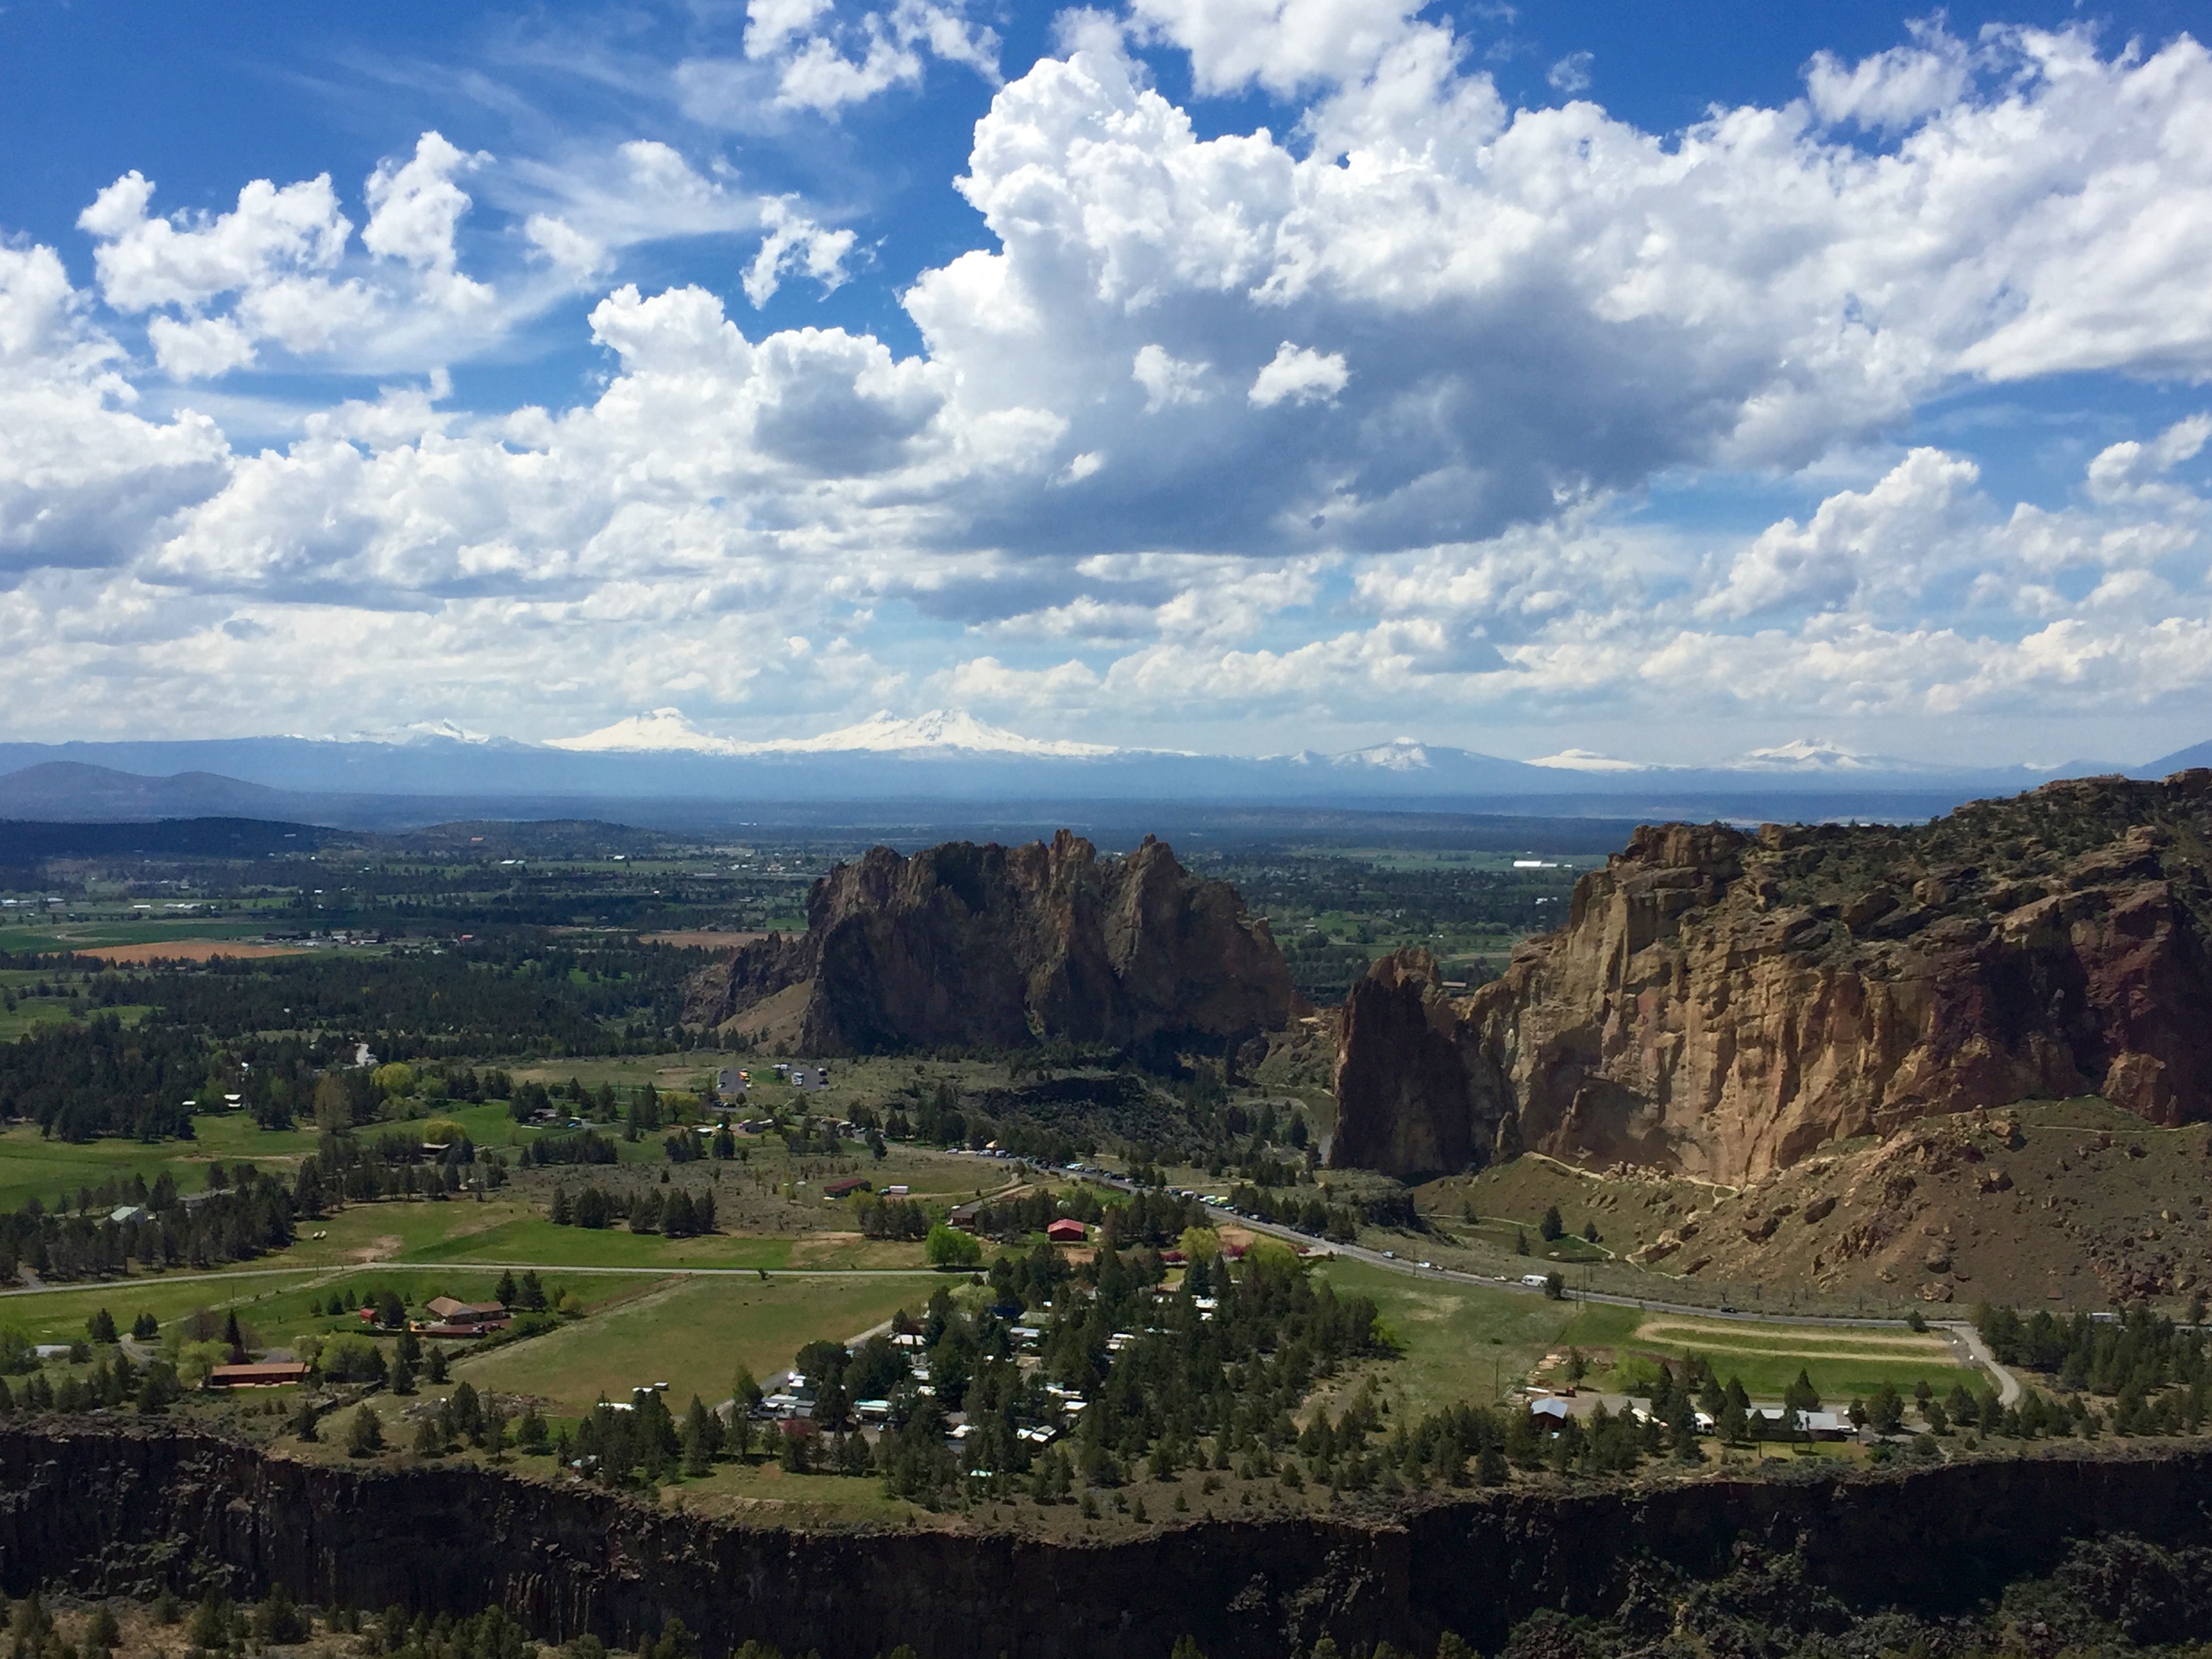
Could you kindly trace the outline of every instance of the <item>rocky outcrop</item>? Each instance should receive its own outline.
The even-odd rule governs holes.
[[[1444,993],[1435,962],[1427,951],[1417,948],[1385,957],[1352,987],[1340,1012],[1339,1060],[1334,1082],[1340,1121],[1331,1149],[1331,1163],[1339,1168],[1377,1170],[1402,1177],[1455,1172],[1478,1164],[1496,1139],[1496,1089],[1476,1090],[1468,1066],[1481,1058],[1459,1042],[1461,1017]]]
[[[1133,1049],[1197,1041],[1216,1048],[1284,1026],[1298,1009],[1287,967],[1264,920],[1248,916],[1232,886],[1189,876],[1167,846],[1150,837],[1126,857],[1101,859],[1091,843],[1063,830],[1052,842],[1015,848],[951,842],[906,858],[885,847],[832,870],[811,890],[806,934],[746,945],[693,982],[686,1020],[719,1026],[782,997],[789,1030],[801,1052],[825,1055],[946,1046],[1013,1048],[1053,1040]]]
[[[1952,1462],[1912,1472],[1512,1489],[1358,1519],[1277,1515],[1060,1544],[1006,1530],[922,1528],[813,1533],[702,1516],[580,1486],[518,1480],[471,1466],[313,1465],[164,1425],[14,1420],[0,1426],[0,1589],[149,1596],[160,1589],[258,1598],[276,1584],[307,1604],[464,1614],[497,1605],[542,1641],[586,1634],[630,1648],[679,1617],[711,1656],[751,1639],[830,1659],[872,1659],[904,1643],[933,1659],[1093,1659],[1164,1653],[1183,1635],[1218,1659],[1291,1659],[1327,1635],[1346,1653],[1386,1640],[1406,1651],[1431,1653],[1447,1629],[1496,1654],[1514,1626],[1542,1610],[1582,1617],[1632,1616],[1656,1584],[1714,1580],[1753,1552],[1794,1553],[1805,1583],[1869,1613],[1960,1614],[2063,1562],[2077,1541],[2117,1532],[2185,1548],[2212,1540],[2202,1496],[2212,1462],[2203,1443]],[[2212,1635],[2200,1613],[2164,1640]]]
[[[1565,927],[1522,945],[1500,980],[1447,1001],[1425,956],[1388,958],[1347,1002],[1339,1057],[1340,1127],[1332,1159],[1404,1175],[1467,1166],[1502,1133],[1561,1158],[1650,1165],[1733,1182],[1757,1176],[1835,1139],[1891,1129],[1919,1115],[2096,1092],[2154,1123],[2173,1124],[2212,1114],[2211,772],[2194,770],[2154,784],[2107,779],[2058,782],[2012,800],[1977,803],[1925,826],[1767,826],[1753,836],[1720,825],[1650,827],[1577,886]]]

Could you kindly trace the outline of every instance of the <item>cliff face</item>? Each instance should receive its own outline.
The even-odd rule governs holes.
[[[1093,844],[1063,830],[1052,842],[1012,848],[951,842],[906,858],[884,847],[818,880],[810,895],[807,933],[794,940],[773,937],[742,949],[693,982],[686,1018],[717,1025],[782,998],[779,1016],[805,1053],[876,1053],[945,1045],[1012,1047],[1052,1039],[1134,1047],[1170,1040],[1245,1038],[1287,1024],[1296,1008],[1287,967],[1264,921],[1247,916],[1233,887],[1190,877],[1166,846],[1150,838],[1127,857],[1100,860]]]
[[[465,1614],[496,1604],[543,1641],[589,1633],[630,1647],[678,1616],[713,1656],[753,1638],[831,1659],[872,1659],[903,1642],[935,1659],[1088,1659],[1163,1653],[1185,1634],[1220,1659],[1290,1659],[1327,1634],[1346,1652],[1382,1640],[1424,1654],[1446,1629],[1495,1654],[1514,1625],[1541,1609],[1599,1617],[1619,1613],[1672,1575],[1711,1580],[1748,1549],[1797,1553],[1808,1583],[1865,1610],[1964,1613],[2020,1577],[2051,1571],[2076,1540],[2124,1532],[2166,1547],[2203,1543],[2212,1454],[2195,1443],[2144,1456],[2068,1455],[1962,1462],[1877,1476],[1732,1480],[1482,1494],[1370,1524],[1316,1519],[1201,1522],[1119,1541],[1060,1546],[1006,1534],[916,1530],[815,1534],[705,1519],[584,1488],[514,1480],[472,1468],[308,1465],[164,1425],[15,1419],[0,1427],[0,1587],[19,1595],[42,1585],[99,1595],[220,1588],[241,1599],[280,1585],[307,1603]]]
[[[1402,1175],[1444,1171],[1478,1158],[1499,1133],[1562,1158],[1650,1164],[1732,1182],[1758,1176],[1832,1139],[1890,1129],[1917,1115],[2095,1092],[2153,1122],[2171,1125],[2212,1114],[2212,772],[2193,771],[2155,784],[2102,779],[2057,783],[2012,800],[1977,803],[1924,827],[1767,826],[1753,837],[1718,825],[1648,828],[1577,887],[1565,927],[1522,945],[1500,980],[1445,1003],[1425,957],[1382,963],[1347,1002],[1338,1062],[1340,1133],[1332,1158]],[[1424,1036],[1407,1040],[1415,1001]]]

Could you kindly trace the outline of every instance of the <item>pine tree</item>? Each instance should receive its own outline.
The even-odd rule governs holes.
[[[312,1443],[319,1440],[318,1416],[311,1399],[303,1394],[298,1401],[292,1424],[295,1433],[302,1441]]]
[[[348,1440],[349,1455],[355,1457],[364,1457],[382,1450],[385,1443],[380,1420],[376,1413],[365,1404],[357,1408],[349,1424]]]
[[[1739,1379],[1731,1378],[1723,1395],[1721,1409],[1717,1414],[1717,1428],[1721,1438],[1728,1443],[1740,1443],[1746,1439],[1749,1424],[1748,1399]]]
[[[91,1316],[87,1323],[88,1334],[94,1344],[112,1344],[118,1340],[117,1326],[108,1310],[102,1306]]]

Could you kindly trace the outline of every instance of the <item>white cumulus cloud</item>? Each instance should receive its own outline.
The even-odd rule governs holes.
[[[1331,401],[1342,391],[1351,377],[1342,354],[1326,353],[1281,342],[1274,357],[1258,372],[1248,392],[1249,401],[1256,407],[1269,408],[1285,401],[1301,404]]]

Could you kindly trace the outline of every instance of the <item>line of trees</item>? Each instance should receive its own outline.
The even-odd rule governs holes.
[[[0,1217],[0,1282],[12,1281],[25,1266],[42,1277],[60,1281],[122,1273],[132,1261],[149,1267],[205,1267],[254,1258],[292,1243],[299,1207],[294,1188],[251,1164],[210,1165],[211,1191],[186,1202],[166,1173],[146,1194],[146,1218],[117,1220],[106,1206],[64,1213],[47,1211],[36,1198]]]
[[[681,1186],[672,1187],[665,1194],[656,1186],[634,1194],[586,1184],[572,1196],[565,1184],[555,1187],[549,1216],[554,1224],[604,1230],[621,1223],[634,1233],[658,1233],[672,1238],[713,1233],[716,1229],[717,1208],[712,1191],[702,1189],[696,1194]]]

